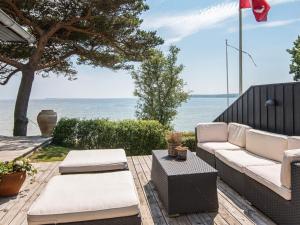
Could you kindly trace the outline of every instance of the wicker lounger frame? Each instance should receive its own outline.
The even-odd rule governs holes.
[[[133,216],[123,217],[108,219],[99,220],[87,221],[76,222],[64,223],[56,223],[55,225],[141,225],[141,219],[140,215],[135,215]],[[49,225],[53,225],[55,224],[46,224]]]

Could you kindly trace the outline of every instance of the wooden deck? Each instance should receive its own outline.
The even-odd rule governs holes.
[[[40,147],[48,144],[51,142],[52,138],[46,138],[39,136],[16,137],[1,136],[0,137],[0,161],[11,161],[17,158],[22,157],[29,154],[35,150]]]
[[[140,206],[143,225],[150,225],[154,224],[167,225],[256,225],[276,225],[255,209],[247,202],[221,181],[218,181],[218,194],[220,207],[218,213],[202,214],[195,214],[185,215],[174,218],[169,218],[164,210],[156,192],[153,187],[150,181],[151,161],[151,156],[140,156],[136,157],[128,157],[129,168],[133,175],[138,192],[141,205]],[[51,177],[58,174],[58,168],[59,162],[53,163],[39,163],[35,165],[39,171],[34,180],[27,179],[20,194],[14,198],[0,198],[0,225],[26,225],[26,214],[27,210],[43,189]]]

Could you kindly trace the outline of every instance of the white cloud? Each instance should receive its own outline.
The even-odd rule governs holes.
[[[148,29],[166,29],[167,33],[167,43],[176,42],[182,40],[182,39],[195,33],[202,29],[206,29],[214,27],[232,17],[237,14],[237,10],[238,6],[236,2],[232,2],[228,3],[220,4],[205,8],[198,11],[191,11],[180,15],[176,15],[164,16],[153,18],[146,18],[145,20],[144,27]]]
[[[278,27],[285,26],[298,22],[300,22],[300,18],[296,18],[294,19],[284,20],[280,20],[268,22],[262,23],[252,24],[248,24],[244,25],[243,30],[250,30],[262,28],[273,28]],[[228,31],[229,32],[234,33],[232,32],[236,32],[239,30],[235,27],[231,27],[233,28],[229,28]]]
[[[196,11],[188,11],[180,14],[174,15],[167,15],[151,17],[145,18],[143,26],[147,29],[157,29],[163,31],[165,35],[166,40],[166,44],[177,42],[201,30],[213,28],[219,26],[223,24],[227,21],[237,16],[238,12],[238,1],[223,3],[210,6],[206,8]],[[269,0],[270,5],[276,5],[288,3],[293,2],[299,2],[300,0]],[[265,23],[269,25],[263,25],[265,26],[281,26],[293,23],[293,21],[277,21],[277,23]]]

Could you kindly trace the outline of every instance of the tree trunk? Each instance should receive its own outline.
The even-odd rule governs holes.
[[[26,69],[22,71],[22,77],[16,101],[15,109],[14,114],[14,126],[13,135],[16,136],[26,136],[27,134],[27,125],[28,123],[27,112],[30,96],[33,82],[34,78],[34,70],[28,69]]]

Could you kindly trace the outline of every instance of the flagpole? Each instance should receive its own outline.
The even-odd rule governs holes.
[[[239,4],[239,94],[240,96],[243,92],[243,46],[242,25],[242,10]]]
[[[229,107],[229,79],[228,64],[228,41],[227,38],[225,43],[226,45],[226,76],[227,92],[227,107]]]

